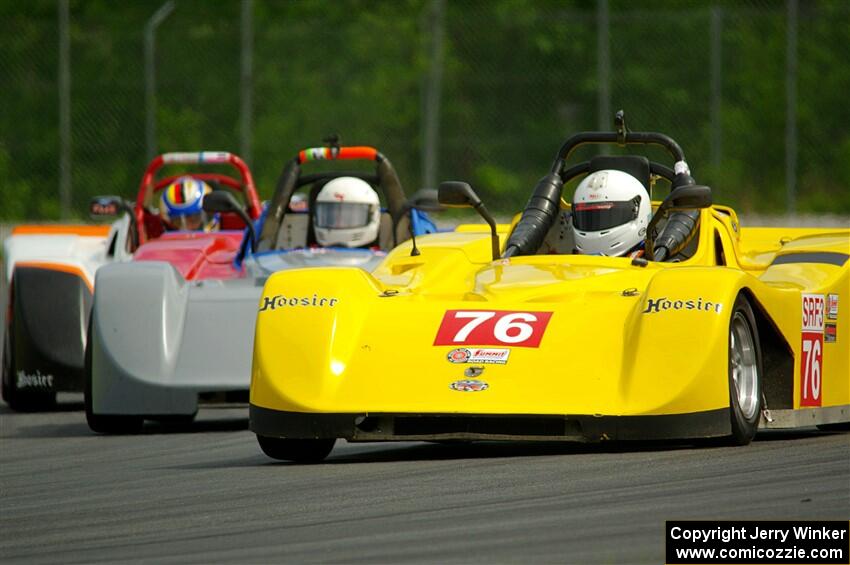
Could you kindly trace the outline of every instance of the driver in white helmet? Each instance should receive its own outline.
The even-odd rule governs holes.
[[[381,212],[379,198],[375,190],[363,180],[353,177],[339,177],[328,182],[317,195],[313,217],[313,225],[317,243],[324,247],[372,247],[377,245]]]
[[[647,228],[652,213],[650,197],[645,187],[638,179],[627,173],[617,170],[602,170],[590,174],[581,181],[576,189],[572,204],[573,233],[577,253],[611,256],[622,256],[639,257],[643,254]]]

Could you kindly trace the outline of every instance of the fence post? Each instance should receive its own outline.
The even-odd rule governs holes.
[[[70,49],[69,26],[69,0],[59,0],[58,4],[59,34],[59,64],[58,75],[59,97],[59,130],[60,143],[59,166],[59,194],[61,219],[66,220],[70,217],[71,199],[71,143],[70,88]]]
[[[423,187],[436,188],[438,169],[439,134],[441,85],[443,72],[444,30],[445,4],[444,0],[432,0],[431,7],[430,30],[430,66],[425,91],[424,117],[423,170]]]
[[[711,119],[711,162],[715,179],[713,183],[715,191],[717,189],[722,158],[722,20],[722,8],[715,3],[711,8],[711,55],[710,59],[711,77],[711,105],[710,109]]]
[[[597,126],[599,131],[609,131],[612,126],[612,118],[610,107],[610,66],[609,11],[608,0],[597,0],[597,66],[598,94],[598,117]],[[601,153],[604,146],[600,144]]]
[[[253,0],[242,0],[241,5],[241,70],[240,93],[240,155],[246,163],[251,164],[252,134],[252,110],[253,74]]]
[[[797,142],[797,56],[798,0],[786,0],[787,10],[786,35],[786,154],[786,188],[787,210],[788,215],[796,213]]]
[[[151,17],[146,23],[144,33],[145,89],[146,123],[146,155],[148,162],[154,158],[157,150],[156,127],[156,101],[155,78],[155,30],[174,9],[174,0],[167,0]]]

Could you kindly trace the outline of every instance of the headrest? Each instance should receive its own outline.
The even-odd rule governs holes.
[[[650,188],[650,166],[648,158],[641,156],[599,156],[591,158],[589,173],[598,171],[611,169],[621,171],[631,175],[638,179],[649,192]]]

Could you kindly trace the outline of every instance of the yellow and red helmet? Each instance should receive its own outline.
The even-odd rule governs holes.
[[[185,176],[177,179],[166,187],[162,193],[162,205],[161,214],[166,220],[172,222],[179,228],[194,230],[203,228],[204,218],[202,204],[204,196],[212,192],[212,188],[206,183],[190,176]]]

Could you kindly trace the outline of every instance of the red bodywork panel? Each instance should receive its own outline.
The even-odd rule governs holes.
[[[194,232],[168,232],[155,239],[142,244],[134,254],[133,261],[164,261],[173,265],[186,280],[242,278],[245,272],[235,269],[233,262],[243,237],[243,231],[221,231],[212,233]]]

